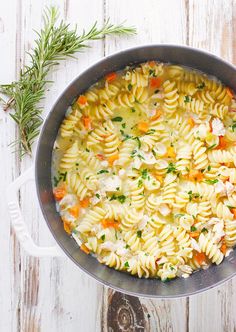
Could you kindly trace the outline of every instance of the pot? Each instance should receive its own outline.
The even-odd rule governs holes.
[[[35,167],[35,179],[38,197],[42,211],[48,226],[57,243],[65,254],[81,269],[86,273],[101,283],[119,291],[133,295],[142,297],[159,298],[174,298],[198,293],[213,287],[233,277],[236,273],[236,251],[234,250],[219,266],[213,265],[206,270],[201,270],[194,273],[187,279],[177,278],[165,283],[157,279],[142,279],[110,268],[101,264],[93,257],[82,252],[75,241],[64,231],[60,216],[56,209],[52,190],[51,177],[51,172],[52,150],[58,131],[67,109],[72,103],[76,97],[109,72],[116,71],[122,69],[128,65],[143,62],[150,60],[155,60],[188,66],[202,71],[210,75],[214,75],[218,78],[225,84],[236,91],[236,71],[235,67],[221,59],[209,53],[188,47],[173,45],[149,45],[126,50],[107,57],[96,63],[77,77],[64,91],[60,96],[45,120],[38,143]],[[50,254],[59,255],[58,249],[44,248],[44,254]],[[12,205],[11,215],[17,208]],[[20,223],[18,217],[18,227]]]

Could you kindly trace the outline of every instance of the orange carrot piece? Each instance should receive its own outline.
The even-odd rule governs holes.
[[[68,209],[69,213],[76,218],[79,216],[79,206],[77,205],[76,205],[72,206],[72,207]]]
[[[53,192],[54,196],[57,201],[61,200],[66,194],[66,190],[64,186],[59,186],[61,187],[54,188]]]
[[[110,166],[112,166],[114,162],[114,161],[119,159],[119,155],[117,154],[115,155],[111,155],[113,156],[108,157],[108,162]]]
[[[189,118],[188,121],[188,123],[192,129],[195,125],[195,122],[193,118]]]
[[[200,233],[196,231],[192,231],[194,232],[190,232],[189,234],[191,238],[195,238],[199,237],[199,235]]]
[[[158,110],[157,108],[155,115],[151,117],[151,120],[157,120],[159,117],[160,119],[160,117],[162,114],[161,110]]]
[[[81,244],[80,248],[84,253],[89,254],[90,252],[90,251],[85,244]]]
[[[199,264],[201,265],[202,263],[206,262],[206,255],[202,252],[198,253],[200,252],[196,252],[194,255],[194,257]]]
[[[149,61],[148,63],[150,67],[155,67],[156,64],[155,61]]]
[[[157,77],[153,77],[151,78],[150,79],[150,87],[153,88],[158,88],[160,87],[162,82],[161,78]]]
[[[227,247],[225,243],[223,243],[220,248],[221,252],[225,255],[227,250]]]
[[[146,133],[147,132],[149,128],[149,124],[146,122],[139,122],[137,126],[138,129],[142,132]]]
[[[236,208],[231,208],[230,210],[231,212],[234,216],[236,219]]]
[[[71,226],[70,222],[66,221],[68,220],[63,220],[63,226],[65,231],[69,234],[71,234]]]
[[[100,160],[102,161],[105,160],[105,156],[102,154],[96,154],[96,157]]]
[[[111,82],[115,80],[117,76],[118,75],[114,72],[112,72],[106,75],[106,80],[107,82]]]
[[[90,129],[91,129],[91,120],[89,116],[82,116],[82,118],[83,124],[87,130]]]
[[[202,181],[204,177],[203,173],[199,172],[201,171],[195,170],[190,170],[189,174],[188,175],[188,179],[191,181],[195,181],[200,182]]]
[[[113,219],[103,219],[101,222],[101,223],[104,228],[108,228],[111,227],[117,229],[119,228],[119,223],[117,222]]]
[[[230,98],[233,98],[233,94],[234,94],[232,89],[228,87],[227,86],[226,91]]]
[[[77,103],[81,105],[85,105],[87,103],[87,99],[86,96],[82,95],[80,95],[77,101]]]
[[[219,138],[220,142],[219,140],[219,146],[218,144],[217,149],[224,150],[228,147],[229,143],[224,136],[220,136]]]
[[[84,208],[88,207],[90,202],[90,198],[89,197],[85,197],[84,199],[80,201],[80,206]]]

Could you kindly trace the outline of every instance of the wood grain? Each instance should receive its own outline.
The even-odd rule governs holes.
[[[5,202],[2,202],[0,212],[2,226],[0,234],[0,271],[5,271],[0,276],[0,331],[8,332],[65,332],[79,331],[84,332],[102,331],[106,332],[127,331],[155,331],[232,332],[236,330],[236,279],[209,291],[192,297],[174,300],[149,300],[125,295],[103,287],[85,275],[69,259],[38,259],[27,256],[20,248],[11,229]],[[79,27],[89,28],[96,19],[100,25],[108,16],[115,24],[127,19],[127,24],[137,26],[138,34],[131,38],[108,37],[103,41],[93,42],[93,48],[89,49],[76,60],[69,60],[63,63],[48,77],[56,82],[50,88],[42,105],[46,116],[55,100],[68,83],[84,69],[104,56],[129,47],[151,43],[169,43],[184,44],[208,50],[236,64],[236,0],[131,0],[127,1],[109,0],[58,0],[51,1],[43,0],[10,0],[0,2],[0,42],[1,52],[0,57],[2,66],[0,79],[2,83],[9,82],[17,78],[21,65],[29,60],[24,53],[32,46],[35,36],[32,29],[38,29],[42,23],[41,19],[44,6],[52,4],[59,6],[62,17],[71,23],[77,23]],[[5,198],[5,189],[11,181],[32,164],[32,160],[28,157],[20,163],[17,155],[12,154],[8,145],[17,135],[15,127],[7,114],[0,112],[0,155],[2,156],[0,166],[0,195]],[[32,235],[36,242],[42,245],[52,245],[53,241],[40,212],[36,197],[34,184],[30,183],[23,187],[20,193],[21,205]]]

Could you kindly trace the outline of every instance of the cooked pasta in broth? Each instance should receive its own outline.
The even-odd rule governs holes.
[[[177,277],[188,277],[193,271],[206,268],[211,264],[220,264],[236,244],[236,103],[233,91],[215,78],[189,68],[152,61],[132,67],[128,67],[123,71],[110,73],[77,98],[66,114],[60,128],[53,152],[53,183],[55,200],[66,232],[72,236],[83,251],[96,257],[98,261],[112,268],[145,278],[160,278],[163,282]]]

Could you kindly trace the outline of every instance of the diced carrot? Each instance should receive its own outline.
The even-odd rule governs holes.
[[[162,81],[160,77],[154,77],[150,78],[150,87],[153,88],[159,88],[161,85]]]
[[[115,80],[117,76],[118,75],[114,72],[112,72],[106,75],[106,80],[107,82],[111,82]]]
[[[164,178],[160,175],[158,175],[154,174],[154,176],[156,179],[157,180],[162,183],[163,179]]]
[[[229,98],[233,98],[233,93],[234,95],[232,88],[231,90],[228,86],[226,89],[227,94],[231,97]]]
[[[201,171],[195,170],[193,169],[192,171],[191,169],[188,175],[188,179],[191,181],[195,181],[200,182],[202,181],[204,177],[203,173],[199,172]]]
[[[223,243],[220,248],[221,252],[225,255],[227,250],[227,247],[225,243]]]
[[[155,61],[149,61],[148,63],[150,67],[155,67],[156,64]]]
[[[192,231],[194,232],[190,232],[189,234],[191,238],[195,238],[199,237],[199,235],[200,233],[196,231]]]
[[[64,219],[63,222],[63,226],[65,231],[69,234],[71,234],[71,223],[68,221]]]
[[[90,251],[85,244],[81,244],[80,249],[87,254],[91,253],[90,252]]]
[[[221,149],[223,150],[227,148],[229,144],[229,143],[224,136],[219,136],[219,146],[218,144],[217,149]]]
[[[110,166],[112,166],[114,162],[114,161],[119,159],[119,155],[117,154],[115,155],[111,155],[113,156],[108,157],[108,162]]]
[[[91,120],[89,116],[82,116],[82,120],[84,125],[86,129],[91,129]]]
[[[209,124],[211,134],[213,130],[212,125],[212,121],[210,119]]]
[[[87,99],[86,96],[82,95],[80,95],[77,101],[77,103],[81,105],[85,105],[87,103]]]
[[[117,229],[119,228],[119,223],[117,222],[113,219],[103,219],[101,222],[101,223],[104,228],[108,228],[111,227]]]
[[[154,116],[151,117],[152,122],[153,120],[157,120],[159,117],[160,119],[160,117],[162,114],[161,110],[156,109],[156,111],[154,112],[156,112]]]
[[[69,213],[76,218],[79,216],[79,206],[77,205],[76,205],[72,206],[72,207],[68,209]]]
[[[140,131],[146,133],[147,132],[149,128],[149,124],[146,122],[139,122],[137,126]]]
[[[188,121],[188,123],[192,129],[195,125],[195,122],[193,118],[189,118]]]
[[[53,192],[54,196],[57,201],[61,200],[66,194],[66,190],[64,186],[59,186],[61,187],[54,188]]]
[[[234,216],[236,219],[236,208],[231,208],[230,210],[231,212]]]
[[[167,148],[166,156],[170,158],[175,158],[176,157],[176,153],[175,152],[174,147],[171,147],[171,146]]]
[[[200,252],[196,252],[194,255],[194,257],[198,263],[199,264],[201,265],[202,264],[205,262],[206,262],[206,255],[202,252],[198,253]]]
[[[105,156],[102,154],[96,154],[96,156],[99,160],[103,161],[101,160],[105,160]]]
[[[85,197],[84,199],[80,201],[80,206],[84,208],[88,207],[90,202],[90,198],[89,197]]]

